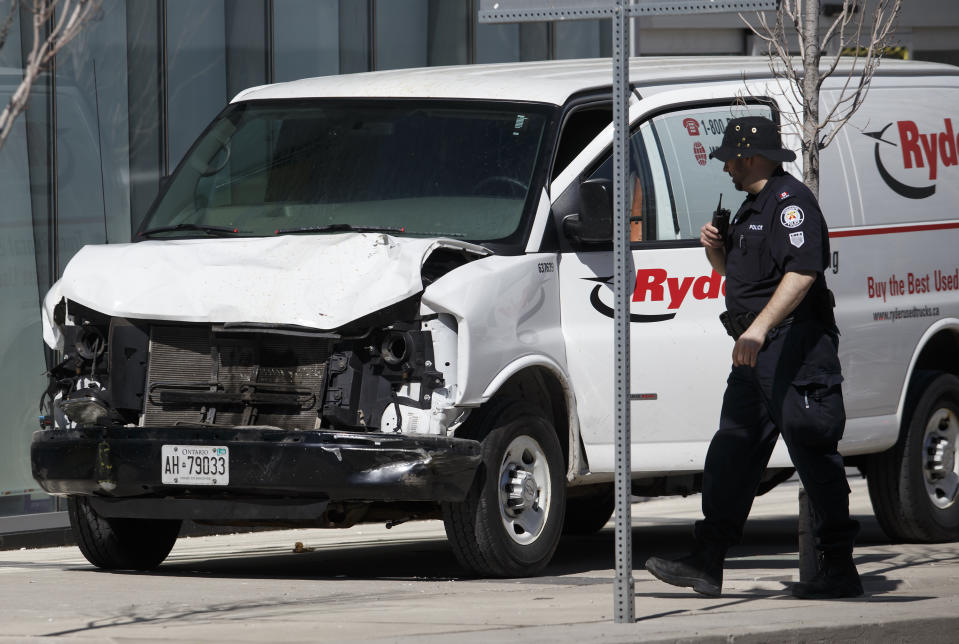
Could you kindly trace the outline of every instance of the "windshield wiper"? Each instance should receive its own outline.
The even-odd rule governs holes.
[[[206,233],[215,236],[227,236],[241,232],[237,228],[229,227],[188,223],[182,223],[170,226],[165,226],[149,229],[138,234],[138,237],[148,237],[158,233],[178,231],[197,231]]]
[[[333,232],[371,232],[404,233],[406,228],[400,227],[359,226],[343,223],[338,223],[321,226],[303,227],[284,229],[279,229],[275,231],[275,235]]]

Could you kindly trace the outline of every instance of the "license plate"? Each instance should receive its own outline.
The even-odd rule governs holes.
[[[229,449],[224,446],[182,445],[161,445],[161,480],[163,484],[184,485],[229,485]]]

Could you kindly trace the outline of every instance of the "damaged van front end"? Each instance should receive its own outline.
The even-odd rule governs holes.
[[[437,518],[467,501],[483,458],[480,434],[457,431],[488,397],[483,390],[509,362],[505,353],[485,362],[470,344],[484,324],[458,302],[468,283],[484,296],[504,289],[520,302],[556,289],[521,252],[541,199],[552,106],[501,101],[287,97],[279,86],[250,92],[224,110],[192,147],[155,201],[132,243],[85,247],[74,256],[43,302],[44,339],[57,354],[31,456],[34,477],[47,492],[67,497],[72,529],[86,558],[99,567],[147,569],[158,565],[172,548],[181,520],[234,525],[347,527],[358,522]],[[514,306],[492,326],[516,331],[525,321],[523,306]],[[522,496],[505,500],[513,517],[543,513]],[[479,266],[503,259],[522,280],[505,270]],[[472,359],[491,371],[476,377],[467,363]],[[527,473],[520,464],[507,473],[519,483]]]
[[[419,297],[426,283],[454,268],[490,254],[479,246],[452,240],[397,239],[381,233],[223,240],[182,240],[84,248],[46,298],[45,337],[64,357],[51,372],[49,428],[36,433],[32,451],[34,475],[48,493],[91,496],[90,505],[102,517],[186,519],[235,524],[348,525],[364,518],[377,502],[437,502],[462,500],[479,460],[479,443],[450,436],[466,412],[456,407],[456,323],[448,316],[420,316]],[[415,507],[399,505],[398,514],[415,513]]]

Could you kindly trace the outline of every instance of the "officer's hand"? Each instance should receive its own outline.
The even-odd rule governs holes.
[[[762,349],[767,334],[759,329],[755,329],[755,325],[751,325],[736,341],[733,350],[732,356],[733,366],[740,366],[747,365],[751,367],[755,366],[758,353]]]
[[[704,247],[717,249],[725,246],[717,228],[710,223],[706,223],[701,229],[701,235],[700,239],[701,243]]]

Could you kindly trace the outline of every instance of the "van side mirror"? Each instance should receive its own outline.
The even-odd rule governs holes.
[[[579,187],[581,210],[580,214],[574,214],[566,216],[563,221],[563,231],[566,236],[575,242],[587,244],[596,244],[609,242],[612,238],[613,194],[613,187],[611,179],[599,178],[584,180]]]

